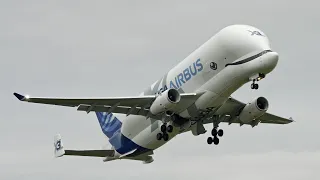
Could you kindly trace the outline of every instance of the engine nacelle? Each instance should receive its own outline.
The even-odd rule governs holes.
[[[152,104],[150,108],[150,112],[155,115],[164,112],[170,112],[180,100],[181,99],[180,94],[176,89],[169,89],[160,94],[159,95]]]
[[[263,97],[260,97],[247,104],[241,112],[239,116],[239,120],[243,123],[249,123],[254,120],[258,118],[264,114],[268,109],[269,106],[268,101],[267,99]]]

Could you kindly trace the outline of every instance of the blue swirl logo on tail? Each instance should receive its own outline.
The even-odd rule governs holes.
[[[96,112],[97,117],[99,121],[99,123],[103,133],[109,138],[111,138],[114,134],[116,132],[120,129],[122,125],[121,121],[117,118],[111,113],[103,112]]]

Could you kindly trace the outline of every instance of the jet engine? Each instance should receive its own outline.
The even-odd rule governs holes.
[[[268,109],[269,104],[267,99],[263,97],[260,97],[247,104],[241,112],[239,116],[240,121],[243,123],[249,123],[254,120],[258,118],[264,114]]]
[[[158,96],[152,104],[150,108],[150,112],[155,115],[164,112],[170,112],[180,100],[181,99],[180,94],[176,89],[169,89],[160,94]]]

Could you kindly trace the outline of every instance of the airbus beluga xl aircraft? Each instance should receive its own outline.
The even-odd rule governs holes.
[[[55,156],[60,157],[64,155],[102,157],[104,161],[123,159],[137,160],[147,163],[153,162],[153,151],[183,132],[191,131],[194,136],[206,133],[204,125],[210,123],[214,125],[210,135],[207,140],[208,144],[219,144],[219,137],[223,136],[223,130],[218,128],[220,123],[247,125],[254,127],[260,124],[287,124],[293,122],[292,118],[287,119],[266,112],[269,106],[268,100],[263,97],[259,97],[246,104],[229,96],[246,83],[251,82],[251,89],[258,89],[258,82],[264,78],[276,67],[278,60],[278,54],[271,50],[268,37],[260,30],[254,27],[246,25],[231,25],[221,30],[167,73],[155,82],[138,96],[124,97],[80,98],[65,98],[31,97],[15,93],[13,94],[21,101],[71,107],[77,107],[77,111],[95,112],[102,131],[113,147],[108,150],[65,150],[59,134],[54,137]],[[112,113],[124,114],[123,118],[118,118]]]

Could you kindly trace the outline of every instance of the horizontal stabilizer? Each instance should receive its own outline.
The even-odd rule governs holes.
[[[99,157],[113,157],[115,153],[115,151],[113,150],[65,150],[65,155],[78,156],[82,156]]]
[[[114,156],[115,152],[114,150],[66,150],[64,149],[60,134],[57,134],[54,138],[55,153],[55,157],[60,157],[65,155],[78,156],[83,156],[100,157],[105,157],[110,156],[110,157]]]

